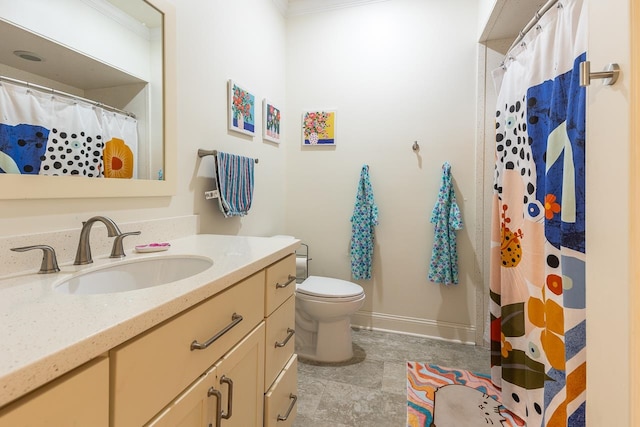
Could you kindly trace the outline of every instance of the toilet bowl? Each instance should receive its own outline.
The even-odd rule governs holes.
[[[296,330],[295,339],[296,352],[301,357],[320,362],[341,362],[353,358],[351,330],[351,315],[361,308],[364,303],[365,295],[363,288],[357,284],[339,279],[317,276],[310,276],[296,287],[295,300],[296,304],[295,315]]]

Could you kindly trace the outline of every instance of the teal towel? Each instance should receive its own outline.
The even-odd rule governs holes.
[[[450,284],[458,284],[458,257],[456,243],[456,235],[455,231],[463,228],[460,209],[457,203],[454,188],[452,183],[451,166],[447,161],[443,165],[442,181],[437,200],[432,212],[430,222],[435,225],[434,242],[428,276],[429,280],[435,283]]]
[[[378,209],[375,203],[372,187],[369,175],[369,169],[368,165],[364,165],[361,171],[353,214],[351,218],[352,228],[351,248],[350,252],[351,256],[351,263],[352,277],[355,279],[371,279],[371,274],[374,243],[374,228],[378,223]]]

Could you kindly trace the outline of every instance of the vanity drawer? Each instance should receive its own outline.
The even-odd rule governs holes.
[[[291,427],[296,417],[297,409],[297,355],[294,354],[289,360],[285,367],[265,396],[265,410],[264,423],[265,427]]]
[[[136,338],[110,352],[112,384],[111,391],[111,417],[114,427],[142,425],[157,413],[263,320],[265,272],[259,272]],[[204,349],[192,349],[193,345],[202,345],[217,334],[218,338]]]
[[[295,258],[295,253],[288,256],[266,268],[266,295],[264,316],[267,317],[294,293],[296,284],[295,277],[296,273]]]
[[[292,296],[270,316],[266,319],[266,340],[265,363],[265,391],[269,388],[293,353],[294,353],[295,339],[294,335],[295,331],[295,297]]]

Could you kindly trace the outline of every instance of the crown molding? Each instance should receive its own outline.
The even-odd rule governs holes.
[[[83,2],[92,7],[104,15],[143,38],[149,41],[152,37],[150,29],[117,7],[104,0],[82,0]]]
[[[281,14],[281,15],[285,17],[287,16],[288,4],[287,0],[272,0]]]
[[[390,0],[288,0],[288,4],[286,6],[286,16],[288,17],[314,13],[319,13],[337,9],[352,7],[381,2]],[[277,2],[282,0],[273,0]]]

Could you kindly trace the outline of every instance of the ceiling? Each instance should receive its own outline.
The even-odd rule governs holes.
[[[545,4],[547,0],[495,0],[494,7],[486,25],[479,39],[480,43],[490,40],[510,39],[514,40],[520,32],[534,16],[537,11]],[[274,0],[285,16],[292,16],[326,11],[336,9],[390,0]]]

